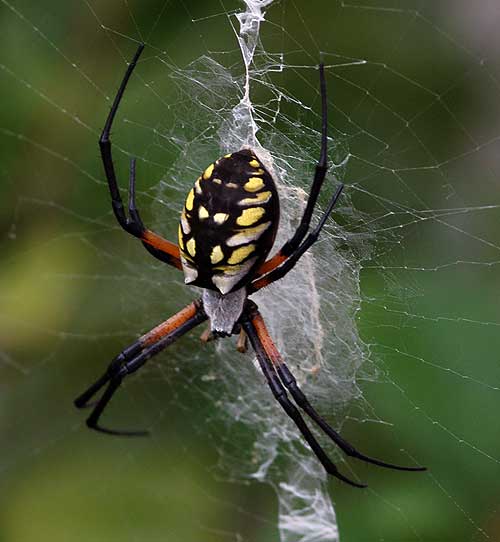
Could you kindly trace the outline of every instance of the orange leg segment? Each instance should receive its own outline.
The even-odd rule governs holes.
[[[250,327],[247,323],[245,329],[259,357],[259,349],[262,350],[269,362],[270,368],[285,388],[289,391],[295,402],[328,437],[347,455],[378,466],[401,471],[425,471],[426,467],[414,466],[403,466],[385,462],[366,455],[360,452],[348,442],[319,415],[299,387],[296,380],[281,357],[268,332],[263,319],[258,311],[252,311],[250,318]],[[331,463],[325,462],[324,456],[321,456],[321,449],[316,448],[312,445],[307,436],[301,429],[312,448],[329,473],[351,484],[360,487],[364,487],[344,477],[338,471]]]
[[[154,344],[167,335],[171,333],[194,317],[200,309],[200,301],[196,301],[191,303],[183,309],[142,336],[137,340],[141,344],[143,348]]]
[[[299,407],[302,407],[297,400],[295,392],[281,376],[280,371],[285,365],[268,333],[262,318],[254,305],[241,321],[243,327],[257,356],[259,364],[273,395],[285,412],[293,421],[313,452],[325,469],[327,473],[355,487],[367,487],[348,478],[342,474],[328,456],[307,425],[299,410],[288,397],[288,390]]]
[[[145,228],[135,204],[135,180],[136,160],[132,159],[130,165],[128,217],[125,211],[121,197],[112,156],[111,131],[115,116],[130,78],[144,49],[144,45],[140,44],[132,60],[128,66],[105,123],[99,142],[102,160],[110,194],[113,211],[118,222],[123,229],[135,237],[141,239],[146,249],[154,256],[162,261],[179,269],[182,268],[177,246],[151,231]]]
[[[145,432],[129,431],[117,431],[104,428],[98,424],[99,419],[107,405],[125,377],[137,371],[152,357],[160,352],[196,326],[207,319],[200,300],[192,303],[164,322],[160,324],[142,336],[135,342],[124,350],[109,364],[108,368],[102,376],[75,400],[75,407],[80,408],[95,406],[87,420],[87,425],[91,428],[106,433],[124,435],[143,435]],[[107,386],[104,392],[95,404],[89,404],[89,400],[105,386]]]
[[[257,270],[257,275],[263,275],[274,269],[280,265],[286,260],[288,256],[287,256],[280,250],[278,253],[268,260],[263,263]]]
[[[141,238],[147,249],[157,257],[159,257],[158,252],[162,257],[159,258],[164,261],[168,260],[168,263],[180,270],[182,270],[182,264],[181,264],[179,247],[173,243],[167,240],[148,229],[146,229],[141,233]],[[155,250],[149,250],[150,247]]]

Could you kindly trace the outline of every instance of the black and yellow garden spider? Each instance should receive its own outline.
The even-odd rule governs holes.
[[[273,178],[254,151],[248,147],[220,158],[206,168],[187,195],[179,226],[178,246],[164,239],[144,226],[135,203],[135,160],[131,160],[128,217],[120,195],[112,159],[110,135],[112,124],[130,77],[144,48],[141,43],[127,69],[105,124],[99,143],[114,213],[119,224],[127,232],[140,239],[147,250],[158,259],[183,271],[186,283],[203,288],[203,296],[142,336],[118,355],[100,378],[75,400],[77,408],[94,407],[87,421],[88,427],[108,434],[125,435],[144,435],[143,431],[118,431],[102,427],[99,423],[102,413],[125,377],[140,369],[147,361],[199,324],[208,319],[212,338],[240,334],[239,347],[248,338],[254,350],[262,372],[275,398],[297,427],[327,472],[340,480],[357,487],[367,487],[342,475],[320,445],[306,424],[299,410],[303,410],[346,455],[386,468],[409,471],[422,471],[426,468],[400,466],[384,462],[362,454],[346,441],[316,412],[300,389],[272,341],[257,306],[249,296],[287,274],[317,239],[319,234],[342,192],[343,184],[339,185],[316,227],[309,232],[312,215],[327,169],[327,110],[326,87],[323,64],[319,67],[322,108],[322,133],[320,157],[305,210],[296,232],[271,259],[266,260],[274,242],[279,220],[279,198]],[[106,385],[105,391],[95,403],[89,403],[93,396]],[[289,392],[297,407],[289,398]]]

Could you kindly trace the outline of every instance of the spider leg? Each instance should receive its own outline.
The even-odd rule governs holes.
[[[280,265],[271,270],[263,276],[257,278],[252,282],[248,288],[248,293],[250,294],[255,292],[275,281],[280,279],[288,273],[296,264],[302,256],[317,240],[322,229],[338,200],[345,185],[341,184],[333,195],[325,212],[314,230],[310,233],[302,244],[286,259],[282,261]]]
[[[309,229],[313,211],[327,172],[327,101],[326,84],[324,72],[324,65],[322,62],[319,67],[321,100],[322,106],[322,128],[320,156],[316,166],[314,178],[306,206],[300,223],[292,238],[287,241],[280,249],[277,254],[270,259],[262,264],[258,271],[260,275],[267,273],[280,265],[288,259],[298,248],[305,237]]]
[[[273,395],[286,413],[293,421],[318,459],[325,469],[327,473],[352,486],[362,488],[367,487],[366,485],[358,483],[348,478],[341,473],[327,455],[308,427],[299,411],[289,399],[285,389],[276,372],[254,325],[251,317],[248,314],[243,316],[241,324],[245,331],[256,354],[259,364]]]
[[[246,353],[248,348],[248,338],[246,334],[243,329],[241,329],[238,337],[237,344],[237,351],[241,353]]]
[[[341,449],[347,455],[378,466],[396,470],[409,471],[425,471],[427,467],[415,466],[403,466],[385,462],[361,453],[345,440],[322,418],[312,406],[304,394],[299,388],[295,379],[283,361],[277,368],[278,375],[285,386],[290,392],[298,406],[304,410],[310,417]]]
[[[142,240],[143,244],[153,256],[177,268],[182,270],[178,247],[145,227],[135,206],[135,159],[131,161],[130,178],[129,217],[127,215],[122,201],[114,167],[112,155],[110,135],[114,119],[131,75],[144,48],[144,44],[140,44],[132,60],[129,64],[113,103],[101,135],[99,141],[100,150],[109,189],[113,211],[118,222],[123,229],[132,235]]]
[[[126,435],[133,436],[146,434],[146,432],[138,431],[117,431],[99,426],[99,420],[104,410],[125,377],[137,371],[152,357],[157,354],[193,328],[208,318],[202,308],[201,301],[195,301],[179,312],[144,335],[123,351],[112,361],[104,374],[74,401],[76,408],[84,408],[89,406],[88,401],[102,388],[107,385],[106,389],[102,395],[97,401],[87,421],[88,427],[109,434]]]
[[[105,385],[106,385],[117,372],[120,366],[134,358],[148,347],[153,345],[165,336],[172,332],[179,325],[198,314],[203,315],[201,299],[190,304],[170,318],[156,326],[122,351],[119,355],[114,358],[103,375],[74,401],[76,408],[85,408],[89,406],[88,401]]]
[[[281,381],[292,396],[296,403],[333,441],[346,455],[356,458],[365,462],[392,469],[406,471],[425,471],[426,467],[416,466],[402,466],[382,461],[368,456],[360,452],[340,436],[317,412],[312,406],[297,384],[296,380],[286,365],[269,335],[261,314],[256,314],[251,321],[260,341],[263,346]]]

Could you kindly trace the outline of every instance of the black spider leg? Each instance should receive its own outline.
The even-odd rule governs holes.
[[[132,60],[128,66],[105,123],[99,142],[102,159],[112,201],[112,207],[116,218],[122,228],[129,233],[139,238],[144,228],[141,220],[137,221],[133,219],[138,217],[136,209],[135,216],[131,214],[131,219],[128,218],[125,212],[118,185],[112,157],[110,136],[112,125],[122,98],[129,80],[137,64],[137,62],[144,49],[144,44],[140,44]],[[131,187],[135,185],[135,161],[133,160],[131,164],[131,170],[130,181]],[[134,201],[134,195],[131,194],[131,200]]]
[[[79,409],[89,408],[96,405],[98,401],[89,402],[92,397],[109,382],[119,369],[121,365],[131,360],[144,350],[144,344],[139,340],[137,340],[121,352],[112,360],[104,374],[93,384],[74,400],[74,405]]]
[[[123,229],[130,234],[142,240],[142,244],[154,257],[168,264],[180,267],[180,260],[173,254],[178,250],[172,243],[160,238],[163,245],[168,246],[168,250],[161,250],[144,241],[144,237],[147,232],[135,203],[135,182],[136,160],[132,158],[130,166],[129,205],[129,216],[126,214],[118,185],[112,157],[110,134],[114,120],[129,80],[137,64],[139,58],[144,48],[144,44],[140,44],[132,60],[128,66],[112,105],[99,140],[100,151],[109,189],[113,211],[118,222]]]
[[[277,364],[277,372],[282,382],[289,391],[297,404],[333,441],[347,455],[378,466],[403,471],[423,471],[428,470],[424,467],[418,466],[414,467],[402,466],[382,461],[368,456],[360,452],[338,434],[315,410],[297,384],[296,380],[284,362],[281,359],[281,363]]]
[[[318,459],[325,469],[327,473],[352,486],[362,488],[368,487],[366,485],[355,482],[351,480],[339,472],[337,468],[327,455],[310,430],[304,420],[299,411],[292,403],[289,399],[285,389],[280,381],[268,356],[248,315],[246,314],[242,317],[241,324],[245,331],[256,354],[260,366],[273,395],[286,413],[293,421]]]
[[[326,84],[324,72],[324,66],[322,62],[319,67],[320,79],[320,87],[322,107],[322,128],[320,156],[315,169],[315,174],[308,198],[306,206],[299,225],[292,238],[288,240],[272,258],[264,263],[258,270],[261,276],[281,265],[287,258],[293,254],[303,240],[309,229],[314,208],[317,202],[318,197],[326,176],[327,168],[327,103]]]
[[[281,278],[291,270],[302,256],[317,240],[323,227],[336,204],[342,192],[344,185],[340,184],[330,201],[328,206],[318,224],[311,233],[307,236],[305,240],[282,264],[268,272],[268,273],[252,282],[248,289],[249,294],[254,292]]]
[[[127,222],[130,224],[135,224],[142,236],[146,229],[141,219],[139,211],[136,206],[135,194],[136,164],[136,159],[132,158],[130,164],[129,193],[129,215],[131,219]],[[150,254],[161,261],[168,264],[172,264],[172,256],[162,251],[157,249],[150,244],[142,241],[143,245]]]
[[[92,402],[88,402],[98,391],[108,383],[113,375],[114,375],[121,365],[131,360],[139,354],[154,342],[165,336],[159,330],[168,322],[163,322],[141,337],[122,351],[112,360],[104,374],[93,384],[87,390],[77,397],[74,401],[75,406],[80,409],[92,407],[96,405],[98,401]],[[201,300],[193,302],[192,307],[197,311],[201,306]],[[189,306],[182,310],[189,310]],[[180,316],[178,312],[174,317]]]
[[[291,255],[298,247],[304,238],[309,228],[314,208],[326,175],[327,169],[327,101],[326,84],[324,70],[324,65],[322,62],[319,67],[321,100],[322,108],[321,114],[322,116],[322,131],[320,156],[316,166],[314,178],[306,206],[300,223],[293,237],[284,244],[280,251],[285,256]]]
[[[421,471],[426,470],[425,467],[410,467],[395,465],[372,458],[361,453],[345,440],[332,428],[328,424],[315,410],[297,384],[296,380],[286,365],[268,333],[263,319],[256,307],[252,302],[248,302],[247,306],[251,314],[251,321],[256,333],[281,381],[292,395],[298,406],[303,409],[320,428],[348,455],[373,464],[384,467],[398,470],[411,471]]]
[[[142,436],[147,435],[149,431],[119,431],[106,428],[99,425],[100,417],[124,378],[140,369],[146,362],[199,324],[208,318],[201,308],[195,315],[185,321],[171,332],[150,346],[143,348],[139,340],[126,349],[112,361],[104,375],[75,400],[75,404],[79,409],[87,406],[90,398],[108,383],[108,386],[96,404],[86,422],[88,427],[107,434],[130,436]]]

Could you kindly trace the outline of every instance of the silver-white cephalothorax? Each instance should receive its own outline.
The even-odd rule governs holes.
[[[203,307],[210,321],[211,331],[215,333],[230,335],[236,323],[242,312],[247,295],[245,289],[242,288],[224,295],[214,290],[204,289],[202,297]]]

